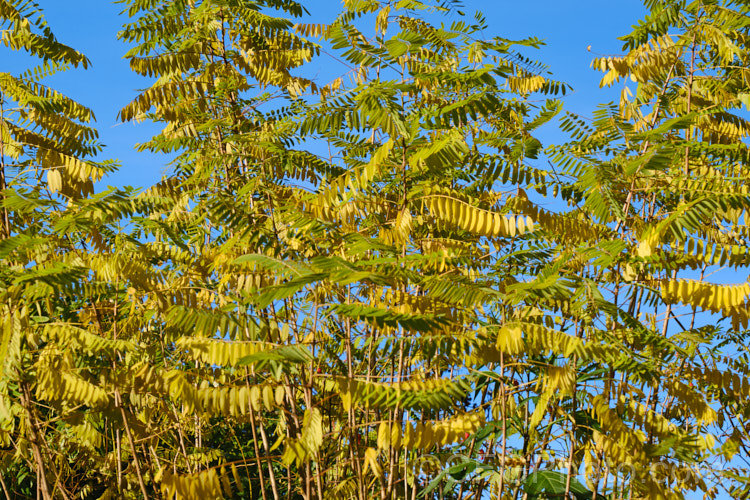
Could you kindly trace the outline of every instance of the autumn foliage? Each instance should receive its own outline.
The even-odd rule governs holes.
[[[750,478],[739,466],[748,456],[748,354],[749,182],[750,5],[740,1],[647,0],[649,15],[623,38],[623,55],[593,59],[603,86],[622,85],[621,99],[584,116],[563,110],[568,85],[530,56],[541,41],[494,38],[481,13],[466,17],[455,0],[346,0],[330,25],[306,24],[306,4],[290,0],[122,0],[127,60],[149,85],[119,112],[121,121],[153,121],[163,129],[141,148],[170,154],[169,174],[154,186],[100,190],[95,183],[115,168],[98,143],[91,110],[42,83],[50,73],[87,68],[87,57],[56,40],[37,6],[27,0],[0,0],[0,40],[6,49],[25,52],[39,64],[24,74],[0,73],[0,486],[5,498],[263,498],[609,499],[715,497],[723,490],[738,499],[750,495]],[[546,145],[537,138],[541,126],[558,127],[569,139]],[[313,75],[333,56],[347,72],[322,79]]]

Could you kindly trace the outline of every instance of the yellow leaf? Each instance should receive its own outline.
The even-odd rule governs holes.
[[[639,245],[637,251],[637,256],[642,257],[647,257],[652,255],[654,248],[651,243],[648,239],[644,239]]]
[[[368,469],[372,469],[374,474],[379,477],[382,475],[382,469],[380,465],[377,460],[378,452],[377,448],[368,448],[365,452],[364,463],[365,461],[364,473],[367,473]]]
[[[47,171],[47,182],[49,190],[54,193],[59,192],[62,188],[62,177],[60,171],[57,169],[51,169]]]

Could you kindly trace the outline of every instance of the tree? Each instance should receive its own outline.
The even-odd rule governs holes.
[[[176,162],[178,175],[157,192],[163,207],[157,227],[153,213],[142,226],[148,237],[189,248],[188,260],[160,259],[184,281],[168,280],[178,286],[206,291],[194,299],[167,302],[161,319],[167,342],[174,342],[194,385],[172,384],[167,392],[190,411],[223,418],[185,430],[190,441],[247,413],[254,445],[248,452],[263,495],[282,495],[290,491],[321,498],[353,491],[360,497],[378,491],[385,498],[407,489],[415,496],[419,487],[404,462],[445,439],[432,430],[450,430],[450,442],[464,443],[463,433],[479,430],[485,411],[468,411],[462,401],[473,396],[476,373],[465,373],[460,381],[445,380],[447,372],[480,368],[487,360],[470,360],[489,344],[497,357],[493,338],[472,339],[472,330],[490,317],[471,311],[475,304],[488,303],[498,292],[469,272],[474,265],[462,253],[479,255],[484,237],[508,238],[526,231],[526,220],[488,212],[499,200],[482,192],[502,175],[543,176],[518,164],[540,148],[529,132],[555,115],[560,106],[550,101],[533,124],[523,123],[532,110],[519,93],[559,91],[563,86],[532,73],[541,68],[515,54],[509,40],[476,41],[473,36],[484,28],[482,18],[447,29],[434,27],[414,14],[433,7],[415,2],[407,9],[352,4],[332,26],[296,26],[297,36],[276,31],[275,37],[293,45],[298,53],[274,57],[288,67],[318,52],[317,46],[296,37],[320,36],[343,55],[352,72],[319,89],[305,80],[265,80],[255,65],[266,64],[266,42],[256,38],[249,49],[230,21],[243,18],[230,2],[179,6],[183,15],[154,4],[125,33],[125,38],[143,40],[133,52],[132,66],[144,72],[159,65],[157,82],[121,112],[126,119],[154,108],[154,117],[167,122],[164,132],[149,144],[152,149],[186,148]],[[219,87],[185,91],[181,82],[177,96],[162,90],[173,82],[195,81],[217,66],[224,74],[247,74],[257,80],[255,87],[222,79]],[[188,492],[203,478],[229,477],[229,469],[214,468],[161,482],[164,489]],[[193,21],[194,29],[154,33],[149,23],[165,15]],[[374,12],[376,40],[369,43],[353,21]],[[428,430],[398,445],[386,437],[417,424]],[[271,431],[284,439],[283,455],[276,463],[260,457],[273,453]],[[453,211],[470,210],[476,220],[451,225]],[[214,263],[203,276],[195,276],[196,259]],[[225,455],[227,462],[244,468],[247,458]],[[195,208],[176,218],[174,210],[190,201]],[[318,99],[302,98],[299,87],[315,90]],[[250,93],[273,83],[279,89],[255,96]],[[165,374],[155,379],[155,388],[166,383]],[[460,340],[461,350],[453,352],[453,341]],[[313,154],[323,147],[330,155]],[[508,79],[510,92],[500,86]],[[210,24],[207,34],[198,27]]]
[[[715,497],[715,486],[690,470],[723,458],[734,497],[744,495],[748,484],[734,462],[744,454],[747,359],[726,354],[744,346],[749,286],[712,284],[705,278],[718,267],[747,267],[743,212],[747,209],[745,121],[737,111],[747,100],[747,7],[738,2],[648,2],[651,14],[624,39],[626,55],[594,60],[606,86],[626,77],[637,81],[635,96],[624,88],[621,102],[602,107],[591,121],[566,112],[559,123],[572,140],[546,149],[533,135],[560,114],[567,85],[553,80],[544,66],[523,55],[540,40],[484,39],[485,19],[463,15],[458,1],[348,1],[330,25],[293,24],[305,12],[303,4],[288,0],[124,1],[130,20],[121,33],[133,71],[156,80],[119,113],[122,120],[154,120],[165,128],[142,147],[176,155],[169,176],[140,193],[112,189],[95,195],[89,182],[111,167],[90,160],[98,151],[83,108],[39,86],[30,74],[6,81],[37,95],[29,100],[5,90],[22,121],[3,120],[3,154],[22,169],[2,191],[6,219],[3,243],[4,365],[0,406],[4,467],[21,479],[2,483],[6,495],[117,498],[618,498],[683,498],[694,489]],[[55,40],[40,20],[41,37],[24,45],[50,68],[87,61]],[[38,11],[0,0],[0,14],[21,41]],[[325,83],[305,75],[332,54],[349,70]]]
[[[708,463],[721,459],[724,485],[733,497],[747,496],[747,476],[730,461],[744,442],[743,403],[747,373],[746,355],[730,354],[744,349],[747,321],[747,283],[732,285],[713,283],[707,277],[729,267],[737,271],[746,267],[746,232],[740,219],[748,204],[746,180],[748,122],[738,110],[748,102],[748,81],[743,68],[747,63],[748,6],[741,2],[655,2],[647,2],[651,14],[624,38],[625,56],[595,59],[593,66],[605,72],[601,85],[608,85],[627,77],[638,83],[635,96],[625,87],[618,107],[602,109],[593,128],[583,131],[571,116],[566,125],[583,139],[558,149],[558,159],[579,178],[576,201],[584,203],[600,222],[614,224],[620,238],[631,243],[631,255],[624,264],[623,279],[615,282],[615,294],[634,318],[641,315],[652,324],[651,330],[673,345],[654,346],[649,356],[658,360],[656,376],[650,377],[647,404],[655,417],[671,420],[687,431],[702,434],[700,458]],[[649,446],[656,440],[653,430],[647,433]],[[717,492],[715,486],[706,492],[713,497]],[[683,459],[676,448],[674,458]],[[733,272],[724,281],[736,279]],[[716,435],[722,446],[713,444]]]
[[[65,498],[91,487],[87,484],[104,464],[93,446],[104,418],[99,410],[110,397],[91,383],[88,374],[100,360],[87,356],[87,364],[76,367],[70,351],[76,341],[91,335],[80,325],[88,323],[87,313],[103,293],[88,277],[91,250],[86,241],[101,245],[104,237],[90,225],[75,224],[73,214],[82,219],[90,215],[92,204],[103,202],[104,194],[88,200],[93,191],[93,183],[114,167],[111,162],[95,162],[91,159],[101,150],[96,141],[97,133],[91,126],[93,111],[41,83],[46,76],[74,67],[90,65],[85,56],[56,40],[35,3],[5,0],[0,3],[1,42],[12,50],[22,50],[40,62],[21,74],[0,73],[0,255],[0,306],[3,324],[0,337],[0,444],[3,448],[0,485],[5,496],[31,496],[34,489],[45,499],[60,495]],[[88,409],[74,403],[68,394],[87,390],[88,400],[98,401]]]

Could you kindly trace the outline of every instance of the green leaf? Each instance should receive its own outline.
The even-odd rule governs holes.
[[[557,471],[544,470],[542,471],[537,471],[527,476],[523,483],[524,491],[530,500],[553,496],[563,498],[566,491],[567,475]],[[574,495],[577,500],[586,500],[592,498],[592,492],[577,480],[571,477],[570,480],[570,492]]]
[[[243,366],[272,361],[282,362],[286,362],[294,364],[306,363],[314,358],[307,348],[299,346],[285,346],[269,351],[262,351],[244,357],[239,360],[238,365]]]

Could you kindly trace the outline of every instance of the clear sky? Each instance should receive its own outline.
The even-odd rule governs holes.
[[[137,94],[137,90],[148,86],[149,80],[133,74],[123,56],[128,47],[116,39],[116,34],[127,19],[119,14],[123,7],[105,0],[36,0],[44,10],[49,25],[61,41],[85,53],[92,61],[93,67],[87,71],[75,70],[51,78],[47,83],[94,110],[102,142],[107,146],[102,158],[118,159],[122,165],[120,171],[103,180],[104,185],[145,187],[157,181],[165,171],[165,158],[147,153],[138,153],[133,149],[136,143],[145,141],[159,129],[149,124],[119,124],[116,119],[117,112]],[[598,89],[600,74],[589,67],[594,56],[619,54],[622,44],[617,38],[629,33],[633,24],[643,17],[645,10],[640,0],[575,0],[566,2],[547,0],[464,0],[465,10],[469,14],[479,9],[486,15],[490,28],[485,33],[487,37],[498,36],[514,39],[535,36],[546,40],[546,46],[538,51],[528,50],[528,55],[549,65],[555,79],[569,83],[576,91],[564,99],[566,109],[589,116],[598,104],[618,99],[621,86],[611,89]],[[340,7],[338,0],[301,0],[312,14],[306,22],[326,22],[334,18]],[[15,71],[26,62],[9,54],[6,48],[0,46],[0,71]],[[550,127],[540,138],[547,142],[563,139]],[[338,64],[331,60],[332,69]]]
[[[126,60],[122,58],[129,47],[115,38],[126,17],[119,15],[123,5],[101,0],[37,0],[58,39],[84,53],[91,59],[94,66],[87,71],[75,70],[53,77],[48,83],[94,110],[101,139],[107,147],[103,157],[117,159],[122,163],[121,170],[102,181],[106,185],[147,186],[158,180],[165,171],[164,158],[134,151],[135,144],[146,140],[158,130],[150,124],[117,124],[117,111],[137,95],[137,89],[147,87],[150,81],[131,72]],[[468,15],[479,9],[486,15],[490,27],[486,33],[487,37],[523,38],[533,36],[544,39],[548,45],[538,51],[529,50],[528,55],[549,65],[556,79],[568,82],[576,91],[565,99],[567,109],[587,115],[600,103],[618,98],[618,90],[608,92],[598,88],[599,73],[590,69],[590,61],[595,55],[619,53],[622,44],[616,38],[630,32],[630,27],[641,18],[645,10],[639,0],[577,0],[570,2],[546,0],[464,0],[464,10]],[[341,4],[336,0],[302,0],[311,14],[310,22],[326,22],[334,18]],[[0,57],[7,63],[20,63],[2,47]],[[541,140],[560,140],[553,134],[545,134]],[[0,62],[0,71],[14,71],[4,65]]]

